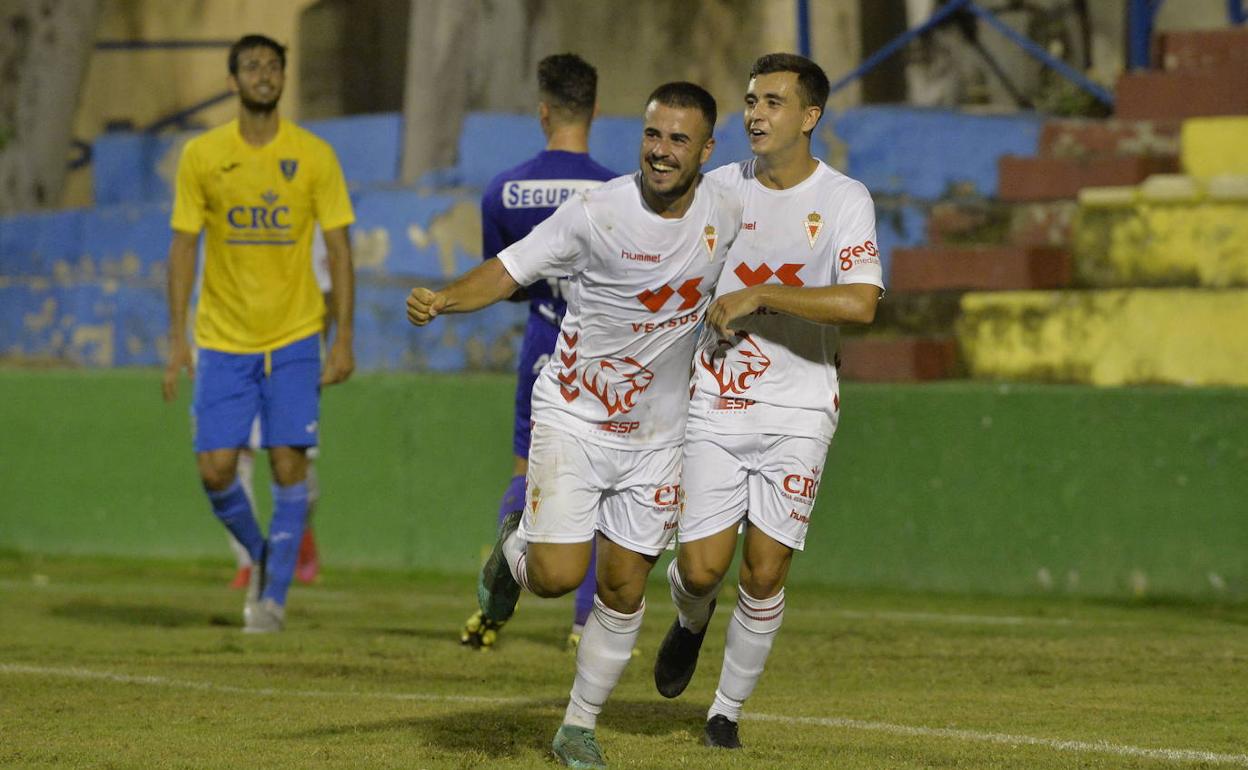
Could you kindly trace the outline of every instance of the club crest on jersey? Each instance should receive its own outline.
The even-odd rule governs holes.
[[[810,246],[813,248],[818,237],[823,227],[823,223],[821,215],[815,212],[811,212],[807,217],[804,223],[804,227]]]
[[[708,252],[708,259],[714,260],[714,252],[717,241],[717,237],[716,228],[711,225],[707,225],[704,229],[704,236],[703,240]]]
[[[280,159],[279,164],[280,170],[287,181],[292,181],[297,171],[298,165],[298,161],[295,159]]]

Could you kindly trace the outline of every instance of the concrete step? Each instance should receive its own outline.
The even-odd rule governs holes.
[[[1124,289],[1120,290],[968,293],[962,297],[963,316],[959,323],[958,340],[961,359],[972,378],[1079,383],[1106,386],[1165,384],[1196,386],[1248,386],[1248,300],[1248,289],[1217,290],[1199,289]]]
[[[895,292],[923,292],[949,290],[1018,290],[1059,288],[1071,285],[1071,262],[1069,252],[1063,249],[1050,247],[982,246],[927,246],[915,248],[899,249],[893,255],[889,290]]]
[[[1009,203],[981,199],[970,201],[946,201],[934,204],[928,215],[926,232],[928,243],[935,245],[965,245],[1068,246],[1073,236],[1073,223],[1078,210],[1078,203],[1068,200],[1032,203]]]
[[[1237,69],[1201,70],[1128,72],[1119,77],[1115,91],[1115,116],[1121,120],[1176,119],[1212,116],[1248,114],[1248,66]]]
[[[1155,64],[1162,70],[1171,72],[1210,71],[1215,70],[1248,69],[1248,27],[1229,27],[1222,29],[1200,30],[1179,30],[1166,32],[1157,36],[1154,47]]]
[[[1248,176],[1220,176],[1206,181],[1183,175],[1154,176],[1138,187],[1116,188],[1090,188],[1082,193],[1073,249],[1077,285],[1103,287],[1140,286],[1248,287]]]
[[[1179,152],[1180,120],[1146,120],[1142,121],[1082,119],[1054,119],[1046,122],[1041,130],[1038,153],[1042,157],[1079,158],[1116,156],[1123,155],[1176,156]]]
[[[951,337],[892,337],[864,336],[860,337],[844,337],[841,341],[839,374],[845,381],[866,382],[916,382],[952,378],[958,373],[956,341]]]
[[[1183,122],[1181,132],[1181,164],[1185,173],[1203,179],[1229,174],[1248,175],[1248,117],[1214,117],[1210,118],[1194,118]]]
[[[1074,199],[1082,188],[1137,184],[1152,174],[1169,173],[1179,170],[1176,156],[1124,156],[1069,158],[1004,156],[999,160],[998,198],[1005,201],[1018,202]]]

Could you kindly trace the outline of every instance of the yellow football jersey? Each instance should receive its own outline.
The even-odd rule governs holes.
[[[315,278],[311,258],[312,240],[317,222],[326,231],[352,224],[354,216],[343,175],[332,147],[326,141],[284,119],[275,138],[262,148],[244,142],[236,120],[192,139],[185,145],[179,162],[171,226],[177,231],[195,234],[205,230],[205,261],[194,329],[197,346],[233,353],[254,353],[273,350],[322,330],[326,306]]]

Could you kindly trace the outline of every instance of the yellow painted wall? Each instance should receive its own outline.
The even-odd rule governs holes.
[[[1193,195],[1179,195],[1170,200],[1148,194],[1147,184],[1142,192],[1112,205],[1082,204],[1075,228],[1075,272],[1079,285],[1101,287],[1138,286],[1185,286],[1218,288],[1248,285],[1248,196],[1212,195],[1193,183]],[[1185,178],[1177,177],[1171,180],[1181,187]],[[1248,192],[1248,177],[1242,186]]]
[[[1203,179],[1224,174],[1248,175],[1248,117],[1235,116],[1191,119],[1184,121],[1181,130],[1180,150],[1182,166],[1187,174]]]
[[[1097,291],[969,293],[963,297],[958,333],[962,355],[971,376],[978,378],[1083,383],[1104,386],[1159,383],[1207,386],[1248,386],[1248,290],[1154,289],[1127,289]]]

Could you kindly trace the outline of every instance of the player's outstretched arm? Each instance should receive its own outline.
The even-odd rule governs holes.
[[[199,234],[175,230],[169,252],[167,298],[169,314],[169,357],[162,381],[162,395],[167,402],[176,399],[179,373],[184,368],[193,377],[193,363],[187,335],[187,320],[190,294],[194,282]]]
[[[406,305],[408,321],[417,326],[426,325],[441,313],[466,313],[475,311],[511,296],[520,287],[507,271],[499,259],[489,259],[441,290],[436,291],[425,287],[414,288],[409,294]]]
[[[794,287],[775,284],[765,284],[743,289],[720,296],[713,301],[707,313],[707,320],[721,335],[729,336],[735,333],[733,322],[762,308],[823,324],[869,324],[873,322],[877,305],[882,292],[880,288],[872,284],[856,283],[819,287]]]
[[[353,334],[354,300],[354,274],[347,226],[323,231],[323,237],[328,257],[331,287],[330,294],[330,312],[334,328],[334,337],[326,358],[321,380],[321,385],[331,385],[345,381],[354,371]]]

